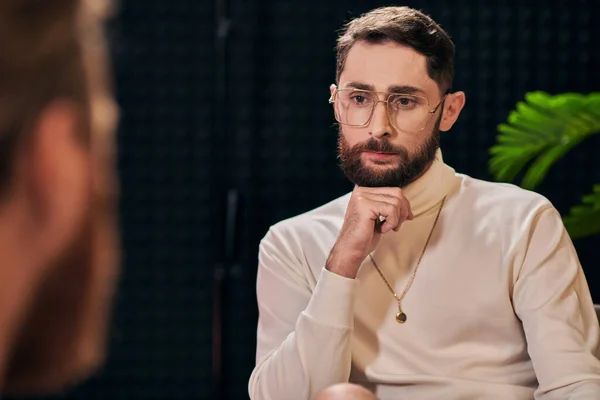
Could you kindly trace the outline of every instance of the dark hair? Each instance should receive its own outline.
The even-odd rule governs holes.
[[[18,147],[26,141],[36,119],[46,106],[56,99],[67,99],[82,107],[82,121],[88,126],[89,90],[84,48],[90,45],[92,25],[83,20],[84,16],[92,15],[92,5],[85,0],[1,0],[0,5],[0,53],[0,135],[0,194],[4,192],[12,175],[11,169]],[[88,141],[87,129],[82,129],[82,139]]]
[[[381,7],[364,14],[346,24],[337,42],[336,82],[338,82],[345,65],[348,54],[353,45],[360,40],[375,44],[391,41],[399,44],[409,46],[427,58],[427,73],[438,85],[442,93],[451,89],[454,73],[454,61],[455,47],[449,35],[434,21],[430,17],[419,11],[408,7]]]

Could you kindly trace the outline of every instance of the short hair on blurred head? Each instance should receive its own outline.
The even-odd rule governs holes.
[[[81,108],[81,139],[83,144],[89,143],[90,119],[90,68],[103,53],[102,25],[113,9],[113,3],[107,0],[1,0],[0,5],[0,88],[0,193],[4,193],[10,182],[12,161],[18,147],[26,143],[28,134],[42,110],[54,100],[66,100],[72,102]]]

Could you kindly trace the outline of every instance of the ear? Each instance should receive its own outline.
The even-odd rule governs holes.
[[[73,103],[64,101],[56,101],[48,106],[40,115],[33,128],[30,145],[29,171],[27,195],[34,222],[36,248],[43,257],[54,257],[62,251],[73,241],[74,237],[79,231],[88,209],[91,196],[90,186],[91,172],[90,152],[86,148],[82,138],[80,109]]]
[[[458,118],[461,111],[465,104],[466,98],[464,92],[461,91],[457,92],[448,94],[446,98],[444,103],[443,114],[440,124],[440,131],[446,131],[450,130]]]
[[[338,87],[334,84],[331,84],[330,87],[330,94],[332,97],[334,93],[337,88]]]

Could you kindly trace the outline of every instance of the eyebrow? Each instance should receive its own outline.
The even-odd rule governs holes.
[[[426,94],[424,90],[420,88],[410,85],[392,85],[387,88],[387,92],[392,93],[415,94]],[[376,91],[373,85],[368,84],[360,82],[353,81],[346,84],[345,87],[347,88],[351,88],[370,91]]]

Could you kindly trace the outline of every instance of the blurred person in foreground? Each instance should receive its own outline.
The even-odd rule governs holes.
[[[110,10],[108,2],[69,0],[1,0],[0,5],[0,334],[0,394],[39,394],[63,390],[87,377],[103,363],[113,293],[118,275],[119,241],[116,217],[117,193],[114,159],[114,134],[117,112],[110,90],[102,22]]]
[[[330,100],[339,128],[339,160],[346,177],[355,185],[353,191],[318,208],[273,225],[260,244],[257,286],[259,314],[256,365],[248,384],[252,400],[308,400],[327,387],[348,381],[371,389],[380,399],[600,399],[599,325],[585,277],[574,248],[555,207],[541,195],[508,184],[487,182],[458,173],[444,162],[439,145],[440,134],[451,129],[465,104],[465,93],[451,90],[454,72],[454,45],[446,32],[427,15],[406,7],[379,8],[349,22],[338,40],[336,84],[330,87]]]

